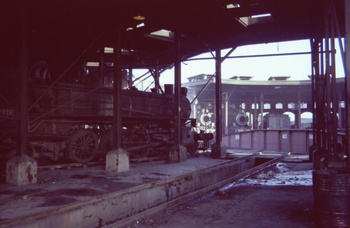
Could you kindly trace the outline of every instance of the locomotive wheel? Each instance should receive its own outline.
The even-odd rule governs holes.
[[[98,147],[98,138],[96,134],[91,130],[87,129],[82,129],[77,131],[72,134],[68,143],[68,148],[69,158],[74,161],[82,163],[86,163],[90,161],[94,158],[97,153]]]

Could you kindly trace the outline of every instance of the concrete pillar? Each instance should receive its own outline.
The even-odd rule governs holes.
[[[106,171],[109,172],[114,171],[121,172],[128,171],[129,169],[129,155],[126,151],[121,148],[119,148],[108,152],[106,156]]]
[[[37,165],[36,161],[32,158],[24,154],[20,155],[22,156],[18,156],[11,159],[6,163],[6,183],[8,184],[17,185],[21,185],[32,184],[37,183]]]
[[[178,145],[173,145],[169,150],[169,156],[167,162],[169,163],[173,163],[185,161],[187,160],[187,151],[186,147],[185,147],[180,144]]]

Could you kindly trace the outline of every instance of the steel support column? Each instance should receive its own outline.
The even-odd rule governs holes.
[[[322,105],[323,101],[323,95],[322,90],[323,92],[322,75],[322,71],[320,59],[321,55],[320,53],[322,50],[322,43],[321,39],[311,39],[312,59],[312,83],[313,89],[312,87],[313,107],[313,126],[314,144],[321,148],[323,147],[323,137],[324,129],[323,125],[324,121],[323,119],[324,117],[323,113],[324,105]]]
[[[19,118],[17,122],[18,139],[17,144],[17,156],[13,157],[6,162],[6,183],[19,186],[20,185],[32,184],[37,183],[37,164],[35,160],[27,155],[28,131],[28,59],[28,27],[27,6],[26,2],[21,3],[23,4],[18,5],[19,16],[21,19],[20,38],[17,40],[20,44],[21,50],[19,62],[20,71],[19,80],[19,100],[17,105],[19,112]]]
[[[132,67],[129,68],[128,77],[128,85],[129,89],[131,89],[133,85],[133,71]]]
[[[175,96],[174,113],[175,117],[174,130],[174,144],[169,150],[169,154],[167,162],[179,162],[183,161],[187,159],[187,149],[181,145],[181,126],[182,122],[181,115],[181,63],[181,48],[180,50],[181,35],[178,30],[175,33],[175,51],[174,55],[175,69],[174,73],[175,89]]]
[[[122,54],[121,49],[121,25],[120,21],[117,25],[115,33],[114,46],[114,53],[113,78],[113,132],[113,149],[117,149],[121,148],[121,134],[122,130],[121,117],[121,102],[122,80],[122,73],[121,58]]]
[[[224,145],[222,143],[222,93],[221,72],[221,50],[217,48],[216,53],[216,76],[215,87],[216,91],[215,95],[216,109],[216,141],[212,146],[211,156],[214,157],[226,157],[226,149]]]
[[[216,52],[216,77],[215,86],[216,92],[215,96],[216,106],[216,142],[218,143],[222,141],[222,92],[221,73],[221,51],[219,48]]]
[[[313,145],[315,146],[317,145],[316,140],[316,127],[315,129],[316,123],[316,117],[315,119],[316,109],[315,105],[316,103],[316,89],[315,80],[316,72],[314,71],[318,70],[318,52],[317,54],[318,49],[317,46],[314,46],[317,44],[314,39],[310,39],[311,59],[311,81],[312,105],[312,110],[313,116],[312,120],[313,138]],[[312,160],[313,155],[310,155],[310,159]]]
[[[336,12],[332,10],[333,1],[329,0],[322,1],[325,5],[325,10],[324,14],[325,18],[324,24],[325,34],[324,39],[317,38],[312,41],[312,51],[313,67],[312,67],[314,100],[316,104],[314,110],[314,127],[316,135],[315,141],[317,146],[317,151],[315,152],[314,161],[315,169],[323,169],[329,167],[340,167],[345,165],[345,160],[340,155],[340,148],[338,144],[338,134],[337,136],[338,120],[337,113],[339,109],[338,108],[335,65],[335,44]]]
[[[175,67],[174,72],[175,92],[175,117],[176,121],[175,128],[175,145],[179,145],[180,143],[181,135],[180,137],[181,127],[181,106],[180,101],[181,81],[181,59],[180,44],[180,40],[181,36],[179,32],[175,32]]]
[[[114,171],[121,172],[129,170],[129,156],[127,152],[121,148],[122,142],[122,127],[121,108],[122,104],[121,100],[122,90],[122,66],[121,62],[122,56],[122,45],[121,41],[122,37],[122,29],[121,14],[122,10],[119,10],[118,15],[120,16],[117,21],[113,35],[114,41],[114,51],[113,74],[113,116],[112,139],[112,145],[113,149],[106,154],[106,172]]]
[[[159,81],[160,76],[159,65],[159,59],[157,58],[155,69],[154,77],[155,83],[155,91],[158,95],[160,89],[159,84],[160,86]]]
[[[99,70],[99,74],[100,74],[99,76],[102,83],[103,85],[104,83],[104,69],[105,59],[104,55],[105,57],[104,49],[105,49],[103,45],[100,49],[100,55]]]
[[[339,166],[338,157],[337,131],[338,123],[336,114],[338,110],[338,105],[336,93],[336,84],[335,61],[335,22],[334,17],[337,17],[331,9],[332,1],[326,1],[328,4],[328,6],[325,13],[326,17],[325,26],[325,35],[326,33],[325,42],[325,68],[326,90],[326,96],[327,104],[326,108],[327,124],[326,128],[327,130],[326,134],[327,138],[326,155],[325,165],[328,167]]]
[[[344,61],[346,72],[345,70],[346,82],[346,112],[347,110],[346,117],[346,124],[347,150],[346,149],[347,156],[347,166],[349,169],[350,165],[350,127],[350,116],[349,118],[350,112],[350,78],[349,80],[350,74],[350,0],[345,0],[345,63]]]
[[[28,123],[28,104],[27,100],[28,95],[27,90],[28,92],[28,59],[27,61],[28,55],[28,21],[26,17],[27,15],[26,10],[24,5],[22,11],[22,18],[21,41],[20,39],[21,45],[21,49],[20,72],[20,102],[19,106],[20,116],[18,128],[18,132],[20,141],[18,142],[19,147],[17,150],[17,154],[18,156],[26,154],[27,145]]]

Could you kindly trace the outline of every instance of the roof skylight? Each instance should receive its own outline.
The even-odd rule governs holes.
[[[228,4],[226,5],[226,9],[240,8],[240,5],[238,3],[234,3],[232,4]]]
[[[104,47],[104,53],[114,53],[114,48],[112,47]],[[125,49],[121,49],[122,53],[130,53],[136,51],[133,49],[129,49],[131,50]]]
[[[136,28],[140,28],[145,26],[145,23],[141,22],[143,23],[138,24],[136,27]]]
[[[162,30],[153,31],[155,32],[150,33],[150,35],[157,36],[159,36],[167,38],[173,38],[174,36],[173,32],[170,31],[165,29],[160,29]]]
[[[251,18],[260,18],[265,17],[269,17],[272,15],[269,13],[265,14],[252,15]]]

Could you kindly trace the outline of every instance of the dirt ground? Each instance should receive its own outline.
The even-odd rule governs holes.
[[[220,189],[184,204],[166,210],[138,221],[127,227],[189,227],[193,228],[198,227],[233,227],[242,228],[301,227],[314,227],[313,198],[311,164],[291,164],[281,163],[269,169],[251,176],[231,185]]]

